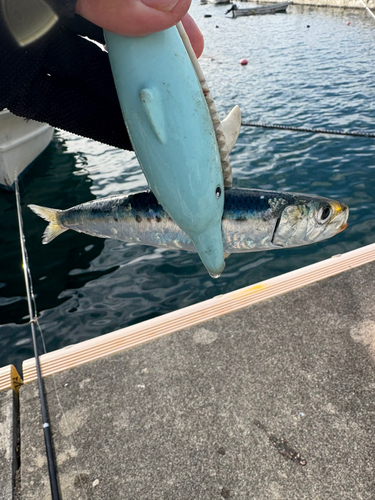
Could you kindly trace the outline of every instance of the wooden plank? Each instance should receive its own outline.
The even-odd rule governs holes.
[[[288,292],[359,266],[375,260],[375,243],[358,249],[279,276],[205,301],[126,328],[49,353],[40,356],[41,369],[44,377],[121,351],[161,337],[251,305]],[[23,362],[23,368],[24,384],[36,380],[35,357]]]

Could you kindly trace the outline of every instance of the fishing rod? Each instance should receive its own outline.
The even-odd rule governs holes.
[[[28,264],[27,252],[25,242],[25,238],[23,230],[23,225],[18,180],[16,177],[15,184],[15,190],[19,230],[22,258],[23,269],[26,289],[31,331],[35,359],[41,409],[46,452],[52,500],[61,500],[58,486],[56,470],[52,443],[52,439],[47,409],[44,392],[44,386],[41,373],[37,343],[35,329],[35,323],[37,322],[36,311],[33,314],[32,297],[32,287],[30,270]]]

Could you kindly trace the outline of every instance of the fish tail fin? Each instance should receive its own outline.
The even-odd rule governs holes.
[[[47,244],[55,238],[69,229],[59,224],[57,218],[57,214],[61,210],[42,207],[37,205],[29,204],[28,207],[39,216],[49,222],[49,224],[45,230],[43,234],[42,241],[43,244]]]

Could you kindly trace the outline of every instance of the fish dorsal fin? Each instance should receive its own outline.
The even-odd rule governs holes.
[[[241,113],[240,109],[238,105],[236,105],[227,116],[221,123],[221,127],[225,138],[226,146],[228,153],[230,153],[237,141],[241,126]]]

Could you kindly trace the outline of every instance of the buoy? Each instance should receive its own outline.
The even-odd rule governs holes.
[[[310,25],[305,26],[308,28],[310,28]]]
[[[247,65],[248,63],[247,59],[244,58],[240,60],[240,64],[243,65]]]
[[[346,25],[349,26],[351,24],[348,20],[348,22],[346,22]]]

